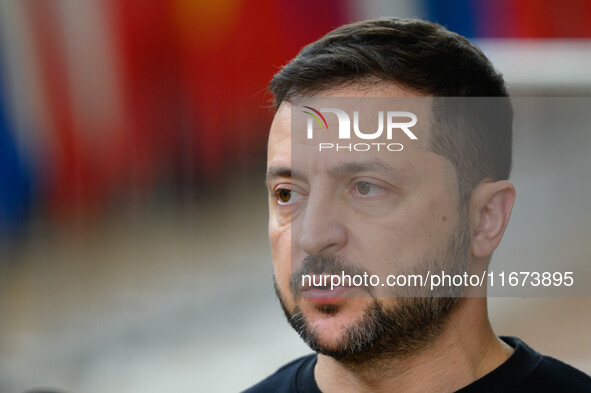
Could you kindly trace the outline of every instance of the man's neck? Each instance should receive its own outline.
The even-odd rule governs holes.
[[[327,356],[319,355],[314,373],[316,381],[321,391],[325,393],[337,392],[342,393],[368,391],[379,393],[402,392],[454,392],[480,378],[501,365],[512,354],[512,348],[500,340],[493,332],[487,317],[486,298],[463,298],[459,307],[450,315],[443,333],[432,343],[423,349],[402,359],[397,358],[384,360],[378,367],[352,369]]]

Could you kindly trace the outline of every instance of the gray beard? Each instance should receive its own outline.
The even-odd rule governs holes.
[[[452,311],[456,309],[460,301],[461,288],[441,287],[431,293],[424,288],[405,288],[404,293],[398,292],[396,303],[389,307],[385,307],[374,297],[359,319],[347,326],[336,346],[331,348],[323,344],[317,331],[311,327],[298,305],[289,311],[275,281],[275,291],[288,321],[312,350],[335,359],[350,368],[371,370],[378,368],[380,363],[388,359],[402,359],[427,347],[440,336]],[[425,274],[427,270],[434,272],[444,270],[449,274],[463,274],[467,265],[467,254],[470,246],[469,225],[467,212],[459,213],[457,225],[448,241],[447,248],[437,256],[421,262],[413,272],[398,272],[398,274]],[[328,315],[333,315],[339,312],[339,305],[326,305],[317,309]],[[310,269],[319,274],[318,266],[322,264],[323,258],[311,256]],[[339,264],[333,257],[324,258],[329,271]],[[291,284],[295,282],[294,276],[301,275],[302,270],[292,273]],[[292,293],[296,292],[292,286]]]
[[[322,343],[316,330],[311,328],[297,305],[291,313],[286,308],[282,300],[280,302],[289,323],[311,349],[318,353],[331,357],[353,368],[374,368],[382,361],[390,359],[401,359],[426,347],[440,335],[445,326],[446,318],[456,307],[459,302],[459,297],[429,297],[415,298],[405,297],[399,299],[394,307],[386,309],[374,298],[363,314],[360,319],[348,326],[335,348],[329,348]],[[328,309],[327,314],[338,312],[338,309],[332,310]]]

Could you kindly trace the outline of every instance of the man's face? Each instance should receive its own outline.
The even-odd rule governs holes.
[[[268,147],[267,180],[269,191],[269,229],[277,293],[291,323],[316,351],[337,356],[345,355],[348,350],[361,351],[377,342],[352,343],[361,337],[379,336],[380,324],[392,325],[395,329],[385,334],[398,335],[400,340],[388,340],[404,346],[400,341],[425,340],[439,328],[445,316],[453,307],[455,300],[436,298],[427,299],[399,298],[392,296],[391,288],[341,287],[331,290],[301,285],[301,274],[336,273],[342,269],[350,273],[367,271],[380,277],[382,284],[388,274],[424,272],[435,267],[448,270],[464,264],[468,249],[468,220],[464,212],[459,212],[458,187],[454,168],[448,160],[428,150],[431,124],[429,106],[412,109],[420,120],[412,130],[418,140],[399,139],[405,145],[402,151],[374,150],[365,152],[329,151],[318,152],[318,142],[292,135],[291,103],[282,103],[271,126]],[[388,83],[381,90],[361,91],[350,88],[326,91],[319,95],[325,97],[411,97],[412,94]],[[322,141],[338,143],[335,132],[325,132]],[[326,116],[328,129],[337,130],[335,116]],[[422,329],[424,334],[412,335]]]

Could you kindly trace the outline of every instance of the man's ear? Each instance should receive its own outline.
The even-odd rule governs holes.
[[[497,247],[501,240],[509,221],[516,196],[515,188],[512,183],[503,180],[494,182],[484,182],[478,185],[473,191],[470,200],[470,217],[472,234],[471,251],[474,256],[478,258],[485,258],[490,256]]]

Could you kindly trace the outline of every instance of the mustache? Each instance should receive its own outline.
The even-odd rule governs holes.
[[[343,258],[335,255],[319,256],[315,256],[309,255],[304,258],[300,267],[292,272],[290,276],[290,289],[293,296],[295,297],[300,295],[302,279],[302,275],[340,275],[343,273],[350,276],[357,275],[370,274],[370,273],[348,262]]]

